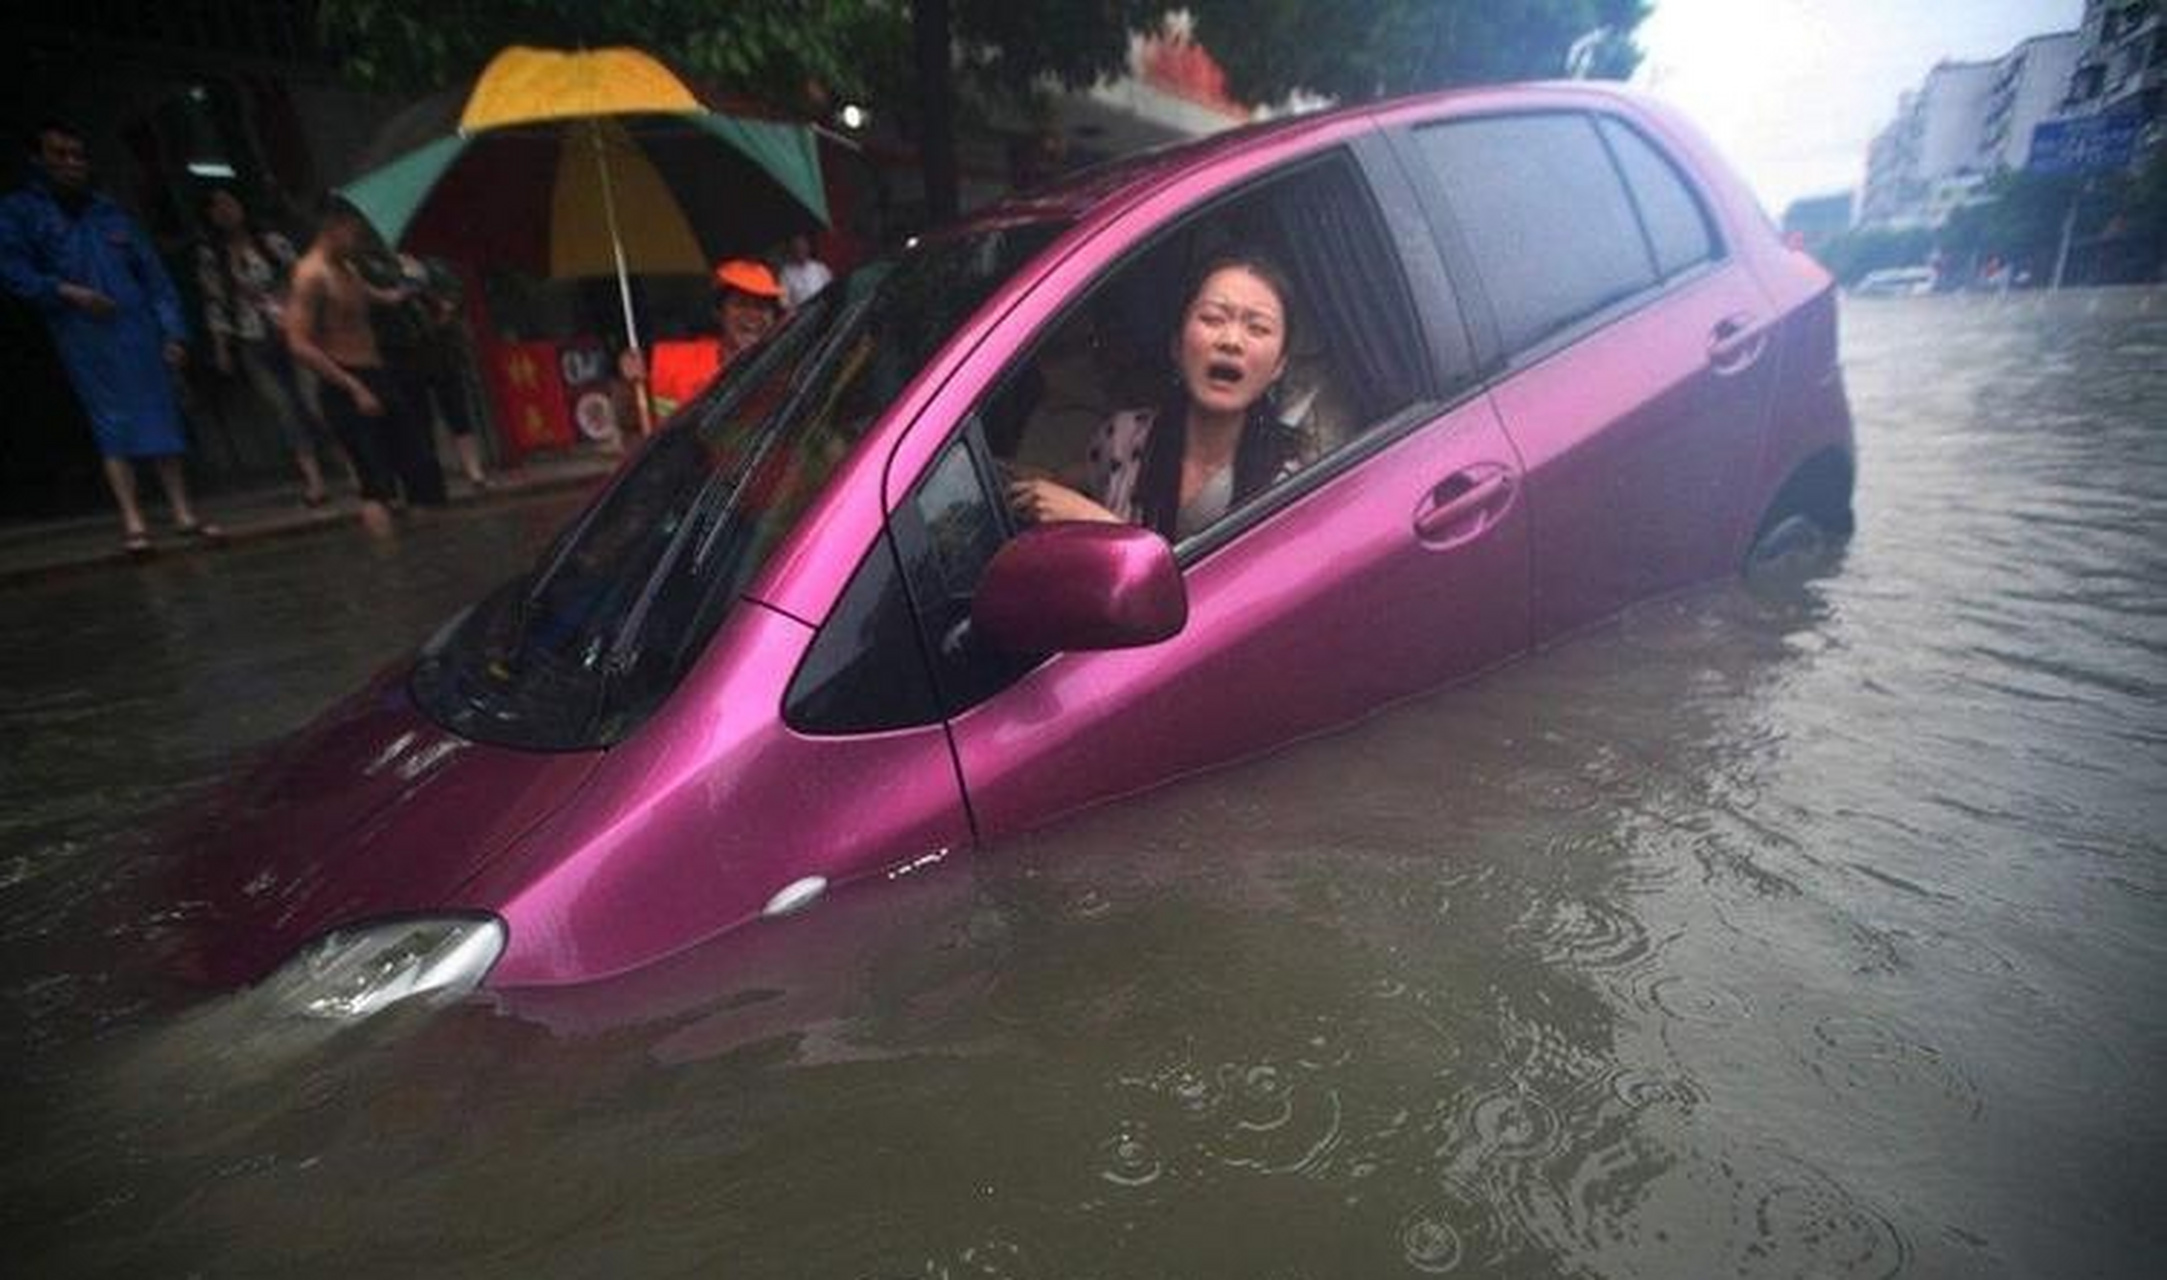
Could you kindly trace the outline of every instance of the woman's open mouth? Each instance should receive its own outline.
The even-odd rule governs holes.
[[[1213,361],[1206,367],[1206,381],[1215,386],[1230,387],[1238,385],[1244,378],[1245,372],[1240,365],[1227,361]]]

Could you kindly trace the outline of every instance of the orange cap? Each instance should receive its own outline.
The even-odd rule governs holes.
[[[772,271],[761,263],[748,259],[731,259],[720,263],[713,272],[713,280],[718,286],[738,290],[758,297],[780,299],[783,291]]]

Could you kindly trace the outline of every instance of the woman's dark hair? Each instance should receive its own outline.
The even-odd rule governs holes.
[[[1148,441],[1136,492],[1140,521],[1171,541],[1177,536],[1181,466],[1186,444],[1189,399],[1178,375],[1157,413]],[[1300,435],[1277,420],[1271,396],[1260,396],[1250,407],[1234,459],[1232,504],[1240,504],[1268,487],[1300,453]],[[1281,337],[1283,352],[1291,350],[1293,289],[1288,274],[1270,258],[1256,251],[1241,250],[1216,253],[1192,277],[1182,295],[1180,314],[1183,318],[1208,281],[1222,270],[1241,269],[1254,275],[1275,292],[1282,308]]]

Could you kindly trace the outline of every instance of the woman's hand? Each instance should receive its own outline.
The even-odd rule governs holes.
[[[1074,490],[1050,480],[1033,478],[1017,480],[1009,486],[1007,493],[1011,509],[1022,519],[1035,523],[1050,523],[1064,521],[1091,521],[1119,523],[1119,518],[1104,507]]]

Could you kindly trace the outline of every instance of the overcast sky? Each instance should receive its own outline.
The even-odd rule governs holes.
[[[1899,92],[1919,85],[1937,60],[1996,58],[2030,35],[2077,29],[2084,0],[1655,0],[1654,12],[1636,33],[1646,56],[1633,81],[1684,108],[1732,159],[1775,217],[1795,198],[1855,189],[1862,183],[1868,142],[1894,117]]]

